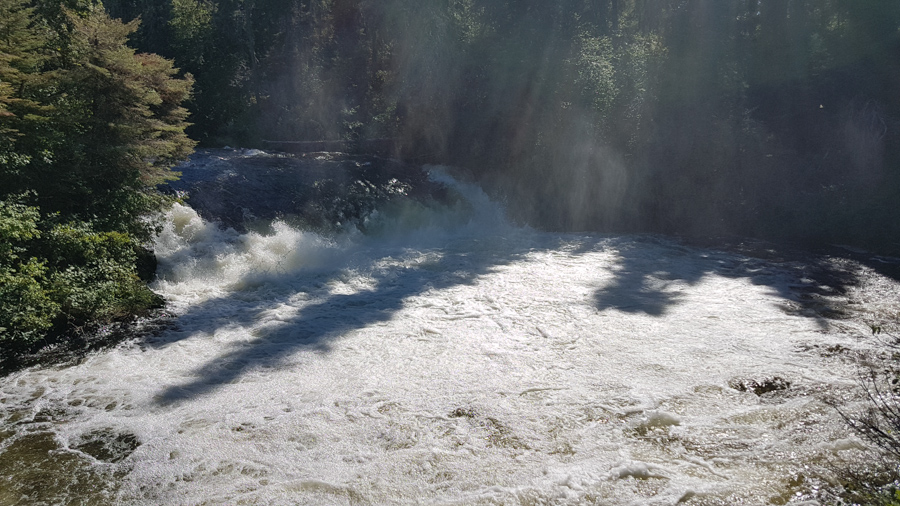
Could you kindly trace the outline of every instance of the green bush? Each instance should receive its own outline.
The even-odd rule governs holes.
[[[47,283],[45,262],[33,257],[28,258],[30,246],[40,238],[40,233],[37,227],[39,216],[37,209],[15,202],[0,201],[0,346],[6,347],[15,342],[30,342],[42,336],[52,325],[52,321],[58,311],[58,305],[49,297],[45,288]]]
[[[83,266],[72,266],[65,270],[53,273],[51,285],[53,299],[58,300],[69,324],[78,325],[89,322],[104,323],[123,319],[161,305],[162,299],[150,290],[139,278],[134,271],[134,266],[119,264],[107,259],[102,259]]]
[[[87,324],[95,325],[125,319],[161,305],[163,300],[148,288],[138,275],[136,266],[145,254],[144,248],[128,234],[120,232],[96,232],[89,223],[69,223],[52,225],[52,220],[41,218],[38,208],[20,203],[27,196],[19,196],[17,201],[0,201],[0,356],[6,357],[32,346],[46,336],[58,337]]]
[[[0,159],[0,366],[39,346],[59,342],[99,325],[136,316],[163,302],[142,283],[152,277],[156,261],[142,243],[148,243],[157,226],[146,218],[159,210],[166,199],[153,190],[158,183],[177,177],[170,167],[189,154],[195,143],[185,135],[188,112],[181,104],[190,96],[193,78],[175,68],[172,61],[153,54],[138,53],[126,44],[139,22],[124,23],[110,17],[99,2],[52,4],[30,7],[26,0],[0,0]]]
[[[97,232],[87,223],[69,223],[54,226],[46,235],[46,257],[52,270],[49,287],[53,300],[57,301],[69,324],[81,325],[87,322],[105,323],[141,313],[162,303],[161,298],[148,289],[137,274],[137,264],[141,247],[129,234],[118,232]]]
[[[68,223],[54,226],[47,235],[47,247],[46,256],[54,267],[62,272],[72,266],[84,266],[103,261],[107,261],[120,265],[133,265],[137,259],[135,245],[128,234],[119,232],[95,232],[90,223]]]
[[[0,265],[0,346],[11,347],[32,342],[43,336],[46,331],[52,327],[52,322],[59,310],[59,305],[52,300],[44,287],[46,283],[45,268],[43,264],[31,258],[27,263],[20,264],[15,268]]]

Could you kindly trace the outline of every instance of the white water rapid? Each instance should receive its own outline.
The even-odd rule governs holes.
[[[478,188],[435,174],[457,187],[472,204],[440,212],[415,209],[389,219],[380,236],[349,234],[331,240],[276,222],[267,233],[223,231],[176,204],[156,245],[161,267],[154,288],[168,299],[177,318],[162,334],[128,341],[71,365],[31,368],[0,379],[0,504],[374,504],[607,504],[817,504],[840,466],[859,465],[868,458],[859,440],[824,398],[831,396],[850,410],[862,406],[854,351],[871,345],[852,321],[839,328],[820,319],[793,313],[792,287],[808,283],[776,265],[737,254],[686,247],[659,237],[543,233],[511,225]],[[757,396],[751,382],[769,379],[773,390]]]

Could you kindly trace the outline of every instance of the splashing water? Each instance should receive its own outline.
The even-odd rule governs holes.
[[[862,446],[824,399],[825,393],[852,408],[860,400],[852,351],[864,346],[850,322],[840,331],[818,319],[785,312],[797,279],[778,266],[734,254],[685,247],[657,237],[554,234],[513,227],[476,186],[460,184],[435,169],[434,177],[457,188],[469,204],[441,210],[412,207],[372,216],[374,234],[349,233],[328,239],[275,221],[268,232],[237,233],[203,221],[188,207],[175,205],[156,244],[161,267],[154,289],[166,297],[178,316],[172,328],[152,338],[130,341],[69,366],[32,368],[0,379],[0,504],[736,504],[781,504],[813,500],[834,478],[833,465],[863,462]]]

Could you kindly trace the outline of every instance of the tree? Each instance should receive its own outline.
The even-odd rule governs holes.
[[[39,102],[46,81],[41,72],[49,59],[45,48],[50,36],[47,29],[34,22],[33,8],[26,7],[26,0],[0,0],[0,198],[9,193],[20,193],[23,189],[20,184],[20,173],[26,170],[31,157],[17,150],[16,143],[22,139],[24,132],[30,129],[28,125],[42,122],[49,111],[47,106]]]
[[[41,179],[32,181],[30,187],[37,190],[41,209],[93,222],[103,230],[128,232],[143,238],[149,237],[140,217],[153,209],[154,204],[144,190],[174,176],[168,168],[189,154],[194,144],[185,134],[188,112],[181,104],[189,96],[192,83],[191,75],[179,78],[171,61],[153,54],[138,54],[126,45],[128,35],[135,31],[138,22],[124,23],[111,19],[99,8],[91,8],[85,16],[66,12],[72,29],[67,52],[58,71],[57,91],[52,98],[53,112],[51,120],[57,134],[48,147],[52,150],[52,158],[41,167]]]
[[[153,229],[144,216],[159,209],[163,200],[153,186],[176,175],[169,168],[190,152],[194,144],[185,134],[188,112],[181,104],[191,94],[191,76],[178,77],[172,62],[154,54],[138,54],[125,43],[138,25],[111,19],[99,6],[86,4],[78,12],[64,9],[50,19],[25,6],[22,0],[0,0],[0,367],[46,335],[61,336],[77,328],[124,319],[160,305],[161,301],[141,279],[141,265],[153,266],[152,255],[144,246]]]

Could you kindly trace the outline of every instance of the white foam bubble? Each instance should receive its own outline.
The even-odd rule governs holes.
[[[276,221],[268,232],[240,234],[205,222],[186,206],[174,205],[157,243],[161,275],[154,287],[175,304],[180,316],[164,334],[91,355],[79,364],[26,370],[0,380],[4,408],[0,459],[24,460],[34,452],[15,445],[34,433],[50,433],[60,447],[40,454],[57,473],[58,502],[73,500],[62,456],[84,453],[84,442],[108,433],[109,445],[132,437],[140,444],[118,462],[78,456],[78,460],[122,504],[258,503],[560,503],[673,504],[694,494],[720,503],[736,497],[754,504],[803,491],[829,472],[824,463],[857,459],[861,448],[838,414],[818,397],[825,389],[855,399],[854,365],[823,356],[807,345],[858,347],[852,336],[824,329],[816,319],[794,316],[779,309],[788,277],[775,266],[740,275],[720,270],[721,261],[741,263],[741,257],[686,248],[659,239],[542,233],[510,226],[480,191],[438,175],[471,199],[467,209],[447,209],[443,218],[409,226],[410,216],[400,217],[391,235],[324,237]],[[762,396],[729,387],[731,378],[784,377],[792,387]],[[790,477],[802,472],[806,480],[798,486]]]

